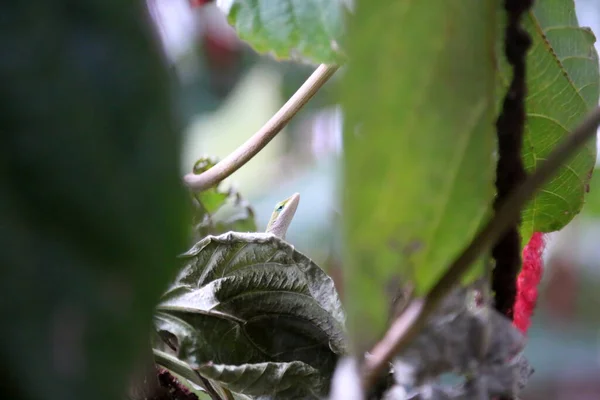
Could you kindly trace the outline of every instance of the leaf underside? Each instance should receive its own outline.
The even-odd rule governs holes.
[[[355,17],[349,24],[349,63],[341,98],[346,111],[344,146],[344,203],[347,254],[348,291],[353,294],[347,301],[349,328],[359,343],[371,343],[382,334],[389,316],[389,305],[403,285],[412,284],[418,295],[425,293],[439,278],[449,263],[472,238],[489,209],[493,194],[494,160],[494,59],[496,3],[472,0],[402,1],[398,2],[358,0]]]
[[[246,41],[257,51],[261,53],[272,53],[276,58],[287,59],[305,60],[315,63],[337,63],[341,61],[342,55],[339,48],[339,44],[343,31],[343,5],[341,0],[254,0],[250,1],[242,0],[233,0],[230,9],[225,11],[230,23],[236,30],[240,38]]]

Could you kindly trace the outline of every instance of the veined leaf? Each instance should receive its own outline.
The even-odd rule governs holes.
[[[297,399],[321,399],[326,390],[327,382],[323,375],[316,369],[303,362],[296,361],[283,363],[268,362],[255,364],[246,364],[237,366],[209,364],[202,365],[198,369],[199,373],[209,378],[219,382],[229,390],[251,396],[254,400]]]
[[[409,1],[357,0],[355,16],[349,23],[349,63],[341,97],[346,111],[344,150],[344,195],[347,279],[349,328],[359,346],[368,346],[382,334],[389,316],[389,305],[403,286],[413,286],[417,295],[424,294],[437,281],[453,258],[469,243],[490,207],[493,194],[495,133],[494,52],[497,3],[493,1],[461,0]]]
[[[523,18],[523,23],[534,42],[527,58],[527,78],[528,94],[526,102],[527,119],[523,150],[523,158],[527,171],[535,169],[570,131],[580,123],[588,111],[598,106],[599,88],[598,56],[594,48],[595,37],[589,29],[578,27],[573,0],[540,0],[535,2],[534,9]],[[582,209],[587,184],[595,164],[596,152],[596,137],[563,166],[552,180],[548,182],[523,211],[521,231],[523,246],[527,243],[533,232],[549,232],[561,229]],[[510,82],[512,73],[501,51],[503,35],[498,35],[498,52],[501,62],[498,77],[498,93],[503,95]]]
[[[336,63],[340,61],[341,55],[339,44],[343,31],[343,0],[229,0],[217,2],[228,17],[229,22],[233,25],[241,39],[245,40],[257,51],[263,53],[272,53],[278,58],[288,59],[293,58],[306,59],[314,63]]]
[[[156,328],[162,336],[171,335],[177,357],[196,368],[208,363],[221,364],[231,367],[268,362],[288,363],[300,361],[316,369],[325,379],[331,375],[338,355],[345,353],[344,314],[332,280],[315,264],[285,241],[266,233],[230,233],[220,236],[208,236],[183,255],[185,265],[174,283],[164,296],[156,317]],[[264,393],[268,394],[271,388],[264,386]]]

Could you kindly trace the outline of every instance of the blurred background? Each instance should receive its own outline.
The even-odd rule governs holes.
[[[181,171],[187,174],[201,156],[224,157],[247,139],[269,119],[311,73],[314,67],[288,62],[279,62],[268,56],[259,56],[239,40],[216,5],[202,0],[147,0],[173,71],[173,87],[179,103],[179,117],[185,133]],[[547,235],[544,272],[537,309],[528,337],[527,354],[536,371],[522,400],[577,400],[600,399],[600,257],[600,173],[595,173],[583,212],[561,232]],[[335,76],[266,149],[230,178],[224,185],[234,188],[252,205],[259,230],[264,230],[275,203],[296,192],[301,192],[301,202],[287,237],[300,251],[308,255],[339,281],[340,267],[336,223],[339,213],[337,187],[342,137],[342,118],[334,96],[336,81]],[[580,25],[587,26],[600,36],[600,0],[575,0]]]

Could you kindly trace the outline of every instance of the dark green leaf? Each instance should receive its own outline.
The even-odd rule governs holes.
[[[0,47],[4,50],[0,64],[0,186],[0,291],[4,300],[0,304],[3,325],[0,335],[0,360],[3,368],[3,380],[9,379],[20,394],[0,398],[48,400],[122,400],[135,363],[147,343],[155,306],[175,272],[175,258],[184,248],[188,217],[179,172],[180,139],[173,118],[165,63],[142,1],[112,2],[83,0],[76,2],[3,2],[0,8]]]
[[[494,168],[493,150],[495,145],[494,126],[495,115],[494,60],[496,2],[474,0],[390,1],[357,0],[355,17],[349,25],[349,63],[341,97],[346,113],[344,145],[344,203],[347,256],[345,290],[353,295],[347,297],[349,325],[357,344],[368,347],[384,332],[389,316],[390,304],[404,284],[413,286],[417,295],[425,293],[438,280],[454,257],[470,242],[490,207],[493,194]]]
[[[246,364],[238,366],[208,364],[200,366],[198,370],[202,375],[219,382],[232,391],[252,396],[256,400],[317,399],[321,399],[327,385],[325,380],[318,370],[300,361],[284,363],[269,362],[254,364]]]
[[[332,373],[338,354],[345,354],[344,315],[332,281],[319,267],[284,241],[267,233],[229,233],[218,237],[210,236],[201,241],[182,256],[185,264],[175,282],[163,297],[156,316],[156,329],[162,337],[170,336],[175,346],[177,357],[196,368],[209,362],[231,366],[269,362],[288,362],[301,361],[316,369],[325,379]]]

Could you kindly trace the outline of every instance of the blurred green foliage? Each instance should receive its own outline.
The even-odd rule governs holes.
[[[3,191],[0,197],[0,312],[4,322],[0,336],[0,361],[14,391],[7,394],[8,387],[1,384],[2,398],[20,400],[104,400],[121,399],[143,351],[147,351],[154,307],[176,269],[175,256],[184,249],[189,215],[179,175],[180,138],[173,116],[166,66],[142,0],[131,2],[87,0],[51,2],[4,2],[0,7],[0,46],[3,54],[0,64],[0,182]]]

